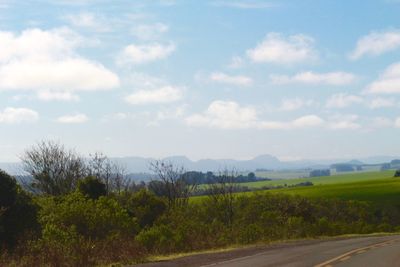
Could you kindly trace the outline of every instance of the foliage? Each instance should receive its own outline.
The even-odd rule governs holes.
[[[79,183],[78,190],[58,196],[37,195],[34,199],[37,204],[36,208],[29,196],[18,186],[15,180],[4,173],[0,173],[0,196],[1,206],[0,223],[3,239],[6,227],[5,222],[13,222],[10,232],[13,241],[20,240],[14,250],[3,253],[0,260],[0,265],[29,266],[84,266],[107,265],[117,262],[124,264],[131,264],[151,254],[185,252],[203,249],[209,249],[237,244],[249,244],[276,240],[348,234],[363,234],[381,231],[390,232],[400,229],[400,208],[397,204],[400,200],[400,180],[389,178],[393,176],[393,172],[375,173],[375,181],[369,173],[354,174],[353,179],[349,175],[298,179],[293,184],[303,184],[309,181],[316,185],[304,187],[286,187],[281,189],[255,192],[237,193],[236,173],[227,171],[221,172],[218,176],[218,182],[208,186],[209,196],[189,198],[189,184],[180,171],[170,165],[160,165],[159,175],[165,178],[152,183],[160,187],[161,196],[157,196],[149,189],[143,189],[135,193],[115,190],[106,195],[104,186],[97,177],[85,178]],[[26,230],[34,229],[17,223],[35,222],[35,217],[22,217],[28,214],[34,215],[37,208],[40,227],[36,228],[39,233],[35,236],[27,234]],[[12,214],[10,221],[4,219]],[[364,181],[360,182],[361,175],[364,175]],[[332,181],[343,181],[336,184]],[[22,222],[16,219],[24,218]],[[322,180],[323,185],[317,183]]]
[[[151,162],[151,170],[154,172],[158,179],[158,181],[152,184],[156,185],[155,193],[162,193],[165,198],[166,196],[168,207],[173,208],[179,206],[187,205],[188,200],[192,193],[197,189],[197,183],[192,184],[188,182],[188,177],[185,176],[185,171],[183,167],[179,167],[175,166],[170,162],[160,160]]]
[[[13,247],[18,239],[28,232],[36,231],[38,229],[38,225],[36,217],[37,208],[32,201],[31,197],[23,191],[17,183],[15,179],[0,169],[0,248],[4,246]]]
[[[44,230],[43,233],[44,237],[59,237],[67,240],[72,236],[77,235],[96,240],[115,235],[122,236],[132,236],[139,230],[136,221],[129,216],[127,211],[121,207],[117,201],[110,198],[101,197],[97,200],[90,199],[77,192],[61,197],[43,197],[38,200],[41,209],[39,213],[39,220]],[[45,233],[51,233],[48,235]]]
[[[198,171],[190,171],[183,174],[186,178],[187,182],[190,184],[211,184],[218,183],[220,178],[218,176],[220,175],[217,175],[212,172],[203,173]],[[238,183],[252,182],[259,181],[267,181],[271,179],[256,177],[255,172],[251,172],[246,175],[236,175],[235,180]]]
[[[97,152],[98,153],[91,154],[88,162],[86,167],[88,176],[94,176],[105,184],[106,195],[114,191],[120,193],[121,191],[128,190],[131,185],[130,180],[126,178],[125,172],[125,168],[120,164],[111,160],[105,155],[101,153]]]
[[[41,141],[25,151],[21,158],[24,170],[32,176],[32,181],[26,182],[26,187],[35,193],[51,195],[55,196],[67,194],[77,189],[78,183],[83,177],[90,176],[94,176],[105,184],[105,189],[107,194],[114,192],[128,191],[131,187],[131,181],[126,177],[124,167],[112,161],[107,157],[101,153],[97,153],[90,155],[89,159],[85,159],[79,155],[73,150],[68,150],[61,144],[51,141]]]
[[[144,227],[152,226],[155,221],[164,213],[166,209],[166,205],[164,201],[158,197],[157,197],[152,193],[145,189],[142,189],[129,197],[124,206],[132,216],[136,218],[141,228],[146,228]]]
[[[21,158],[24,170],[33,176],[33,182],[27,185],[32,191],[52,195],[62,195],[73,191],[76,187],[79,179],[85,176],[86,169],[84,161],[78,154],[71,150],[67,150],[64,146],[58,143],[50,141],[42,141],[37,144],[26,151]]]
[[[78,182],[78,189],[80,193],[87,196],[92,199],[97,199],[101,196],[105,196],[107,193],[106,189],[106,185],[99,179],[93,176],[87,176],[87,177],[83,179]]]

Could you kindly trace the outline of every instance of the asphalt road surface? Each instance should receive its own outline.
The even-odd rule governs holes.
[[[158,262],[139,265],[145,267],[175,267],[179,266],[196,267],[260,267],[268,266],[325,267],[342,267],[346,266],[375,267],[385,266],[392,267],[400,266],[400,235],[394,236],[384,236],[362,237],[324,241],[306,241],[262,247],[241,249],[227,252],[202,254],[185,257],[170,261]]]

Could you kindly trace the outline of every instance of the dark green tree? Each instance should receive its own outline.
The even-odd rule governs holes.
[[[139,225],[143,228],[147,226],[152,226],[155,221],[165,212],[166,208],[166,203],[160,198],[156,196],[151,192],[145,189],[143,189],[131,196],[126,205],[127,210],[129,211],[131,215],[137,218]]]
[[[88,176],[78,182],[78,189],[82,194],[87,196],[92,199],[97,199],[101,196],[105,196],[107,193],[106,186],[100,179],[93,176]]]
[[[38,227],[37,218],[37,207],[33,203],[31,197],[21,189],[21,187],[17,184],[16,180],[5,172],[0,169],[0,247],[5,246],[10,248],[16,243],[17,239],[28,231],[34,232]]]

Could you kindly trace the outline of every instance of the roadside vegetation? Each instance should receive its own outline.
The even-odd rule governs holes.
[[[207,196],[193,197],[199,186],[185,174],[185,170],[168,162],[158,161],[152,163],[151,168],[158,179],[145,185],[138,185],[127,179],[122,166],[118,166],[103,155],[98,153],[85,158],[57,143],[51,142],[41,142],[27,150],[21,159],[30,178],[19,182],[5,172],[0,172],[0,266],[102,266],[115,263],[128,264],[145,261],[149,256],[221,248],[235,245],[250,244],[280,240],[349,234],[364,234],[380,232],[394,232],[400,230],[400,180],[393,178],[394,170],[371,174],[359,174],[347,183],[316,183],[317,179],[329,179],[333,177],[310,178],[317,185],[243,193],[237,193],[237,187],[243,184],[236,182],[236,172],[229,170],[224,170],[213,176],[213,183],[206,184]],[[366,175],[364,181],[360,175]]]

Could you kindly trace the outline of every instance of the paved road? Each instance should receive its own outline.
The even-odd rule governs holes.
[[[209,267],[264,267],[268,266],[313,267],[342,267],[346,266],[375,267],[386,266],[393,267],[400,266],[400,236],[377,236],[373,237],[363,237],[326,241],[312,241],[278,245],[261,248],[245,249],[222,253],[204,254],[186,257],[177,260],[139,265],[149,267],[174,267],[178,266]]]

